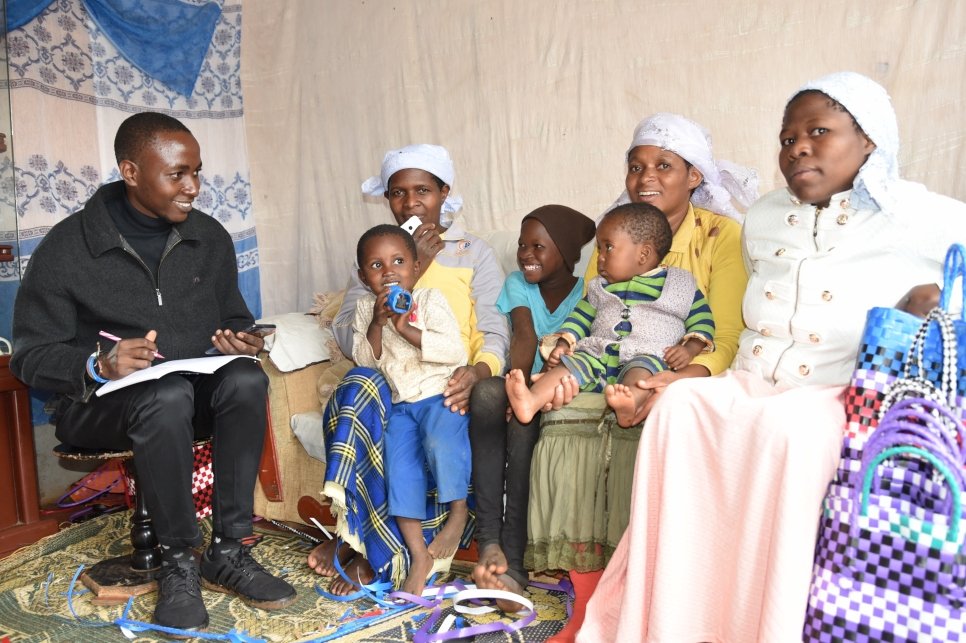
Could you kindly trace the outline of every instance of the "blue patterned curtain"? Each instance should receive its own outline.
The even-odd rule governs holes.
[[[261,316],[258,251],[253,217],[240,74],[242,9],[240,0],[224,0],[196,81],[188,96],[129,62],[90,16],[83,0],[56,0],[22,26],[7,33],[13,133],[9,140],[14,152],[15,195],[0,194],[0,198],[15,198],[19,232],[19,268],[21,275],[35,247],[53,224],[80,208],[101,183],[119,179],[113,152],[113,139],[120,122],[133,113],[149,110],[164,112],[183,121],[200,141],[204,166],[201,192],[194,205],[219,220],[231,234],[236,248],[240,288],[255,318]],[[8,289],[0,289],[5,309],[9,307]],[[181,42],[170,40],[164,46],[177,50]],[[0,275],[0,279],[14,280],[16,275]],[[195,5],[207,5],[209,0],[196,0]]]
[[[194,87],[220,15],[220,5],[213,0],[84,0],[85,9],[105,35],[129,61],[154,79],[159,80],[183,95],[190,96]],[[51,4],[53,0],[11,0],[7,4],[7,30],[23,27]]]

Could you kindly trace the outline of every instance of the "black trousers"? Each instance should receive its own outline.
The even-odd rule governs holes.
[[[477,542],[480,549],[492,543],[499,543],[507,559],[511,577],[525,587],[528,581],[528,575],[523,562],[527,539],[527,517],[530,487],[529,483],[532,454],[539,435],[539,413],[529,424],[522,424],[513,416],[508,423],[504,418],[508,403],[504,377],[492,377],[475,384],[470,400],[471,418],[469,430],[472,450],[473,482],[476,500]]]
[[[56,434],[59,441],[73,446],[100,449],[132,449],[138,478],[138,492],[143,495],[161,545],[173,547],[197,547],[202,541],[191,494],[193,463],[192,443],[197,439],[212,437],[213,495],[213,532],[231,538],[241,538],[251,535],[254,490],[264,439],[268,379],[257,362],[247,359],[236,359],[210,375],[188,375],[170,374],[159,379],[126,387],[101,397],[92,396],[87,403],[74,402],[56,418]]]

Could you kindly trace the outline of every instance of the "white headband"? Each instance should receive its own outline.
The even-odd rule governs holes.
[[[712,154],[711,136],[704,127],[680,115],[669,113],[656,113],[640,122],[635,129],[633,139],[627,151],[627,156],[637,146],[652,145],[675,153],[700,171],[704,179],[693,193],[690,201],[695,205],[732,218],[740,222],[743,216],[733,205],[732,200],[745,209],[758,198],[758,178],[755,170],[722,160],[715,160]],[[631,201],[626,189],[608,210]]]
[[[403,169],[419,169],[430,173],[449,185],[451,189],[441,208],[441,226],[448,227],[444,220],[443,214],[453,215],[462,208],[462,198],[453,195],[452,186],[455,176],[454,165],[446,149],[441,146],[426,144],[415,144],[387,152],[383,160],[380,176],[373,176],[362,183],[361,189],[364,194],[372,196],[383,196],[388,190],[389,181],[392,175]],[[453,217],[445,217],[451,222]]]
[[[882,86],[865,76],[854,72],[837,72],[807,83],[798,89],[789,101],[801,92],[809,90],[819,91],[842,105],[851,115],[876,147],[859,171],[853,183],[851,200],[854,207],[861,209],[889,209],[893,202],[889,188],[899,180],[898,165],[899,135],[896,115],[887,92]]]

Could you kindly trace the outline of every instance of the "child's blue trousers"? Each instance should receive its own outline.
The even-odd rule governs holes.
[[[439,504],[467,498],[471,471],[471,454],[468,432],[469,416],[453,412],[443,405],[443,395],[438,395],[411,403],[402,402],[393,405],[388,420],[385,438],[386,476],[389,494],[388,502],[390,515],[421,520],[426,519],[427,466],[437,486]]]

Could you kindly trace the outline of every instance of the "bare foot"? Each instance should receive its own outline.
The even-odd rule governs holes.
[[[347,577],[353,580],[352,584],[341,576],[334,577],[329,586],[328,593],[340,596],[344,596],[356,591],[359,589],[358,585],[371,583],[375,577],[374,571],[365,557],[360,554],[353,557],[351,561],[344,567],[344,571]]]
[[[417,552],[411,552],[411,564],[408,575],[403,584],[402,591],[420,596],[425,587],[426,580],[433,567],[433,557],[429,555],[427,551]]]
[[[605,399],[608,405],[615,413],[618,425],[624,428],[628,428],[635,425],[634,420],[643,407],[648,397],[650,397],[651,391],[647,390],[634,389],[623,384],[608,384],[604,390]]]
[[[481,554],[480,560],[471,574],[473,580],[477,587],[483,589],[494,589],[511,592],[522,596],[526,596],[524,589],[516,580],[506,573],[508,567],[505,556],[499,545],[494,543],[485,547]],[[497,599],[496,603],[499,609],[508,613],[514,613],[527,607],[522,604],[506,599]]]
[[[521,423],[526,424],[530,422],[543,405],[537,405],[531,392],[527,386],[523,372],[519,369],[513,369],[506,376],[506,390],[510,405],[516,417]]]
[[[336,539],[330,539],[315,547],[309,554],[307,558],[307,563],[310,568],[317,573],[325,577],[331,577],[337,575],[333,560],[336,553]],[[338,548],[339,564],[344,568],[352,557],[354,552],[349,545],[343,542]]]
[[[465,500],[450,501],[449,515],[445,523],[428,547],[430,558],[439,559],[447,558],[455,554],[468,519],[468,512]]]
[[[491,566],[495,566],[495,570],[499,574],[505,573],[508,568],[508,562],[500,545],[496,541],[483,546],[480,550],[480,554],[478,562],[471,575],[476,580],[477,573],[483,573],[483,570]]]

